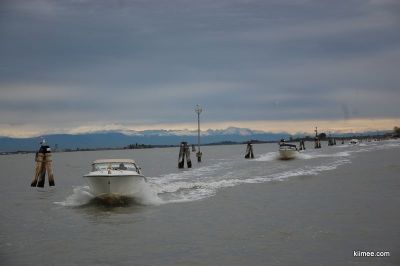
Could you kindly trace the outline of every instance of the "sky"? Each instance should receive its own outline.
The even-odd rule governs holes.
[[[400,125],[400,0],[342,0],[332,1],[294,0],[195,0],[140,0],[136,1],[92,0],[50,1],[42,0],[1,0],[0,6],[0,135],[22,137],[53,133],[78,133],[108,129],[192,129],[197,127],[195,109],[196,103],[202,106],[202,128],[219,129],[232,126],[268,131],[311,132],[316,125],[327,131],[349,131],[389,129]]]

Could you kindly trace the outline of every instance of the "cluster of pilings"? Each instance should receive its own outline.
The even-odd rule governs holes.
[[[191,168],[192,164],[191,162],[190,155],[189,145],[185,142],[181,142],[180,147],[178,162],[178,168],[184,168],[185,162],[186,159],[187,168]],[[251,142],[248,142],[247,144],[245,156],[246,159],[254,159],[254,155],[253,146]],[[202,155],[198,156],[198,153],[196,153],[199,163],[201,160],[201,156]],[[192,151],[194,152],[196,151],[194,147],[194,145],[192,145]]]
[[[336,139],[334,138],[329,138],[328,141],[328,146],[332,146],[336,145]]]
[[[36,164],[35,173],[34,177],[31,183],[31,187],[44,187],[45,181],[46,171],[48,175],[49,186],[53,186],[55,185],[54,178],[52,170],[51,161],[52,163],[51,156],[51,150],[49,146],[45,145],[45,142],[43,141],[41,146],[35,157]]]
[[[178,162],[178,168],[184,168],[185,161],[186,159],[187,168],[191,168],[192,167],[192,163],[191,163],[189,146],[187,142],[181,142],[180,147]]]

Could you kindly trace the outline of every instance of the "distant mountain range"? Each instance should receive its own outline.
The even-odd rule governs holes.
[[[101,131],[78,134],[53,134],[44,136],[48,145],[54,149],[63,150],[114,148],[123,148],[132,145],[177,145],[182,141],[186,141],[190,144],[197,144],[197,130],[146,130],[142,131],[128,130],[115,130],[113,131]],[[277,141],[283,138],[288,139],[291,137],[304,137],[306,134],[291,135],[285,132],[275,133],[260,131],[243,128],[230,127],[223,130],[209,130],[201,132],[201,144],[223,143],[236,142],[243,142],[251,140],[266,141]],[[41,138],[37,137],[29,138],[20,138],[0,137],[0,152],[31,151],[37,151],[40,145]],[[350,138],[353,136],[372,136],[377,134],[376,130],[375,132],[350,133],[343,133],[339,136]],[[383,134],[390,131],[380,131],[379,134]]]
[[[185,140],[191,144],[197,143],[197,130],[146,130],[142,131],[126,130],[124,131],[105,131],[80,134],[54,134],[44,136],[48,145],[53,148],[57,146],[58,150],[73,149],[120,148],[130,145],[140,144],[153,145],[176,145]],[[245,128],[230,127],[223,130],[209,130],[201,132],[201,143],[206,144],[230,141],[235,142],[242,142],[250,140],[269,141],[274,141],[283,138],[287,138],[291,135],[287,133],[274,133],[252,130]],[[0,137],[0,152],[23,151],[33,151],[38,149],[41,140],[39,137],[29,138],[20,138]]]

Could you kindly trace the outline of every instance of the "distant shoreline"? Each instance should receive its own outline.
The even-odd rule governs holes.
[[[115,147],[107,148],[103,147],[97,148],[84,148],[68,149],[53,149],[52,153],[69,152],[94,151],[119,150],[124,150],[147,149],[162,148],[179,147],[179,144],[171,145],[161,145],[139,144],[131,144],[124,147]],[[263,140],[249,140],[247,141],[242,141],[238,142],[234,141],[224,141],[212,143],[206,143],[199,146],[213,146],[236,145],[243,145],[249,143],[255,144],[274,143],[278,142],[280,140],[261,141]],[[380,140],[396,139],[398,136],[391,136],[387,134],[383,135],[370,135],[366,136],[364,135],[360,136],[344,137],[333,137],[339,141],[348,141],[353,138],[358,139],[362,141]],[[4,155],[27,154],[36,153],[38,150],[17,150],[19,151],[1,152],[0,151],[0,155]],[[305,137],[301,138],[295,138],[287,140],[287,142],[298,142],[303,141],[308,142],[312,142],[315,140],[310,137]],[[327,137],[320,140],[323,142],[328,142],[329,138]],[[197,144],[193,143],[189,145],[191,146],[193,145],[197,147]]]

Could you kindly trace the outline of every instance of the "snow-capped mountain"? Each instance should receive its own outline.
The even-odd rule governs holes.
[[[112,130],[104,131],[90,132],[93,133],[121,133],[128,136],[197,136],[198,133],[197,130],[191,130],[187,129],[179,130],[147,130],[141,131],[131,130],[127,130],[121,129],[123,130]],[[267,132],[261,131],[253,130],[245,128],[229,127],[225,129],[220,129],[212,130],[214,129],[209,129],[205,131],[201,131],[201,136],[224,135],[229,135],[250,136],[256,134],[264,134]]]
[[[50,146],[54,147],[57,145],[58,149],[83,149],[124,147],[132,144],[161,145],[177,145],[182,141],[186,141],[190,143],[197,143],[197,130],[164,130],[145,130],[141,131],[129,130],[116,130],[102,131],[78,134],[55,134],[44,136]],[[222,130],[214,130],[210,129],[205,131],[201,131],[201,142],[205,144],[231,141],[236,142],[242,142],[250,140],[273,141],[290,136],[286,133],[271,133],[243,128],[230,127]],[[4,152],[8,151],[27,150],[37,150],[40,140],[38,137],[34,138],[18,138],[0,137],[0,151]]]

